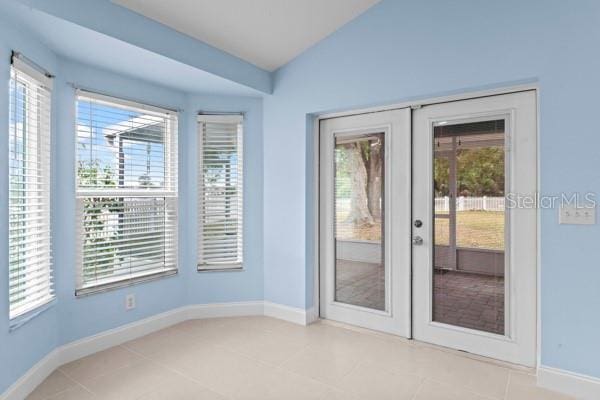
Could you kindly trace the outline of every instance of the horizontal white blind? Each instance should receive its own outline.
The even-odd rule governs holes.
[[[214,269],[241,268],[243,260],[243,121],[241,115],[203,115],[199,117],[198,176],[198,266],[200,270]]]
[[[177,116],[175,112],[86,92],[80,91],[77,98],[77,190],[79,252],[78,256],[77,293],[83,294],[176,272],[177,263]]]
[[[49,85],[37,78],[40,73],[32,74],[25,73],[33,68],[16,68],[25,63],[15,58],[10,76],[9,137],[9,292],[10,318],[12,319],[37,308],[53,299],[50,217],[50,187],[51,95]]]

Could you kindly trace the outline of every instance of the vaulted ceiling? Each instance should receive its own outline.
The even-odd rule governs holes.
[[[159,0],[112,0],[113,2],[163,24],[171,28],[215,47],[269,71],[275,70],[368,9],[381,0],[180,0],[169,1]]]

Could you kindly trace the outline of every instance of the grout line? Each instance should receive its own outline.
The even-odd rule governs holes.
[[[288,357],[287,357],[275,366],[279,367],[282,367],[289,361],[293,359],[300,354],[310,348],[308,344],[303,344],[305,345],[301,345],[301,348],[294,352]]]
[[[58,372],[64,376],[68,381],[72,382],[72,385],[64,389],[50,395],[43,397],[43,399],[41,400],[46,400],[50,399],[76,387],[81,386],[79,383],[62,371],[61,372],[58,368],[50,373]],[[39,384],[34,390],[34,391],[44,383],[48,378],[47,378]],[[33,392],[29,394],[31,395]]]
[[[203,388],[219,395],[228,399],[233,400],[231,396],[216,390],[212,388],[207,387],[206,385],[195,378],[171,366],[152,357],[152,355],[149,356],[132,349],[128,349],[128,350],[144,359],[161,367],[179,376],[189,380],[197,384]],[[210,344],[210,346],[219,348],[223,346],[221,346]],[[196,335],[191,334],[192,337]]]
[[[81,384],[78,382],[73,381],[71,378],[67,378],[71,380],[76,383],[74,385],[67,388],[58,392],[52,394],[43,398],[42,400],[49,400],[65,393],[76,388],[81,388],[85,391],[93,395],[96,395],[93,393]],[[41,384],[37,386],[41,386]]]
[[[504,398],[506,400],[508,398],[508,394],[510,382],[511,381],[512,373],[510,370],[509,372],[506,384]]]
[[[324,325],[331,326],[353,332],[361,333],[375,337],[396,340],[402,343],[419,348],[429,348],[459,357],[477,361],[505,369],[514,371],[531,373],[533,368],[519,365],[504,361],[482,356],[472,353],[465,352],[442,346],[413,339],[410,340],[405,338],[384,332],[375,331],[365,328],[350,325],[341,322],[329,320],[321,320]]]
[[[341,376],[342,379],[350,375],[355,371],[359,369],[363,364],[365,364],[367,363],[359,360],[356,363],[350,370]]]
[[[357,397],[340,388],[330,383],[319,380],[315,378],[286,368],[281,366],[276,367],[276,369],[282,372],[290,374],[310,381],[324,386],[331,390],[341,392],[353,398]],[[352,371],[357,367],[355,367],[350,371]]]
[[[491,396],[490,395],[481,393],[472,388],[461,383],[457,383],[456,385],[462,390],[488,400],[502,400],[497,397]],[[452,386],[452,384],[448,382],[446,382],[440,381],[434,378],[429,377],[425,377],[424,379],[443,386],[450,387]]]
[[[416,391],[415,392],[411,398],[411,400],[416,400],[418,396],[425,384],[425,382],[427,378],[421,377],[421,381],[420,381]]]
[[[110,370],[100,374],[96,375],[89,379],[90,382],[94,381],[111,373],[120,371],[126,368],[129,368],[139,363],[134,361],[134,362]],[[70,375],[62,369],[63,366],[57,368],[71,380],[75,382],[85,390],[91,394],[99,396],[99,394],[95,392],[88,387],[82,382],[81,382]],[[90,355],[81,358],[78,360],[96,355],[96,354],[115,348],[121,348],[130,353],[145,359],[148,360],[147,358],[127,347],[121,344],[112,347]]]
[[[312,348],[310,344],[303,344],[295,351],[280,362],[274,363],[262,360],[237,349],[226,344],[215,344],[210,342],[206,343],[211,347],[223,350],[274,370],[287,373],[323,385],[329,389],[344,393],[354,397],[342,388],[301,373],[288,369],[284,365],[289,361],[308,349]],[[209,387],[185,372],[156,359],[154,355],[147,355],[128,347],[127,342],[113,347],[119,347],[143,360],[150,362],[197,384],[205,389],[230,399],[235,397]],[[485,362],[485,360],[480,360],[461,353],[457,354],[455,351],[424,343],[416,343],[399,341],[398,344],[414,346],[418,349],[430,349],[476,361]],[[435,379],[411,373],[400,373],[396,371],[388,371],[398,375],[411,375],[420,378],[419,386],[411,399],[415,400],[428,380],[448,387],[448,383],[440,382]],[[374,339],[389,338],[397,337],[385,334],[373,333],[367,330],[360,330],[348,329],[342,324],[332,324],[326,323],[325,325],[343,329],[370,337]],[[492,362],[487,362],[489,364],[508,372],[503,399],[506,400],[512,372],[524,372],[523,370],[502,366]],[[64,365],[56,368],[70,380],[88,392],[97,394],[62,369]],[[460,389],[483,397],[492,400],[498,400],[499,398],[481,394],[467,386],[459,384]],[[346,377],[368,362],[359,359],[352,368],[340,377]],[[176,333],[183,333],[190,338],[203,339],[202,335],[175,328]],[[130,367],[137,362],[126,365],[93,377],[92,381],[109,373]],[[261,332],[285,335],[281,332],[267,327],[259,330]],[[167,327],[153,333],[164,331],[171,327]],[[59,393],[62,393],[73,388],[73,386]],[[290,345],[295,345],[295,341],[290,341]],[[227,329],[227,323],[222,327]]]

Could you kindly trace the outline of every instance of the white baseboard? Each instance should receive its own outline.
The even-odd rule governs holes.
[[[186,312],[185,320],[194,319],[216,318],[223,317],[236,317],[243,316],[264,315],[264,301],[251,301],[249,302],[214,303],[185,306]]]
[[[316,308],[312,307],[306,311],[306,314],[307,324],[311,324],[315,322],[320,318],[318,310]]]
[[[307,318],[308,314],[306,310],[288,306],[270,302],[266,301],[264,303],[264,315],[267,316],[276,318],[298,324],[303,325],[308,325],[311,321]]]
[[[6,390],[4,394],[0,395],[0,400],[20,400],[24,399],[60,365],[60,349],[55,349],[45,356]]]
[[[183,307],[172,310],[128,324],[112,329],[69,343],[58,348],[59,354],[59,366],[78,359],[126,342],[187,320],[187,308]]]
[[[600,399],[600,378],[597,378],[550,367],[542,366],[538,369],[537,378],[537,383],[540,387],[569,395],[578,399],[585,400],[595,400]]]
[[[168,327],[187,320],[193,319],[261,315],[266,315],[302,325],[307,325],[307,313],[303,310],[268,302],[258,301],[245,302],[219,303],[192,305],[172,310],[69,343],[54,350],[37,363],[2,394],[0,396],[0,400],[22,400],[29,394],[57,368],[62,365],[75,360]]]

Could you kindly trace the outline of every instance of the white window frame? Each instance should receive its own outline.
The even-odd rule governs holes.
[[[179,261],[178,252],[178,141],[178,111],[150,105],[143,103],[110,96],[83,89],[77,89],[76,104],[80,101],[91,101],[109,106],[153,114],[169,115],[167,135],[164,144],[166,148],[164,153],[165,183],[162,189],[132,188],[88,188],[79,186],[77,170],[75,174],[76,184],[77,210],[77,236],[78,240],[77,251],[76,296],[80,297],[149,281],[177,274]],[[165,229],[170,238],[164,240],[172,245],[169,251],[169,259],[174,261],[170,265],[164,264],[159,268],[148,269],[126,275],[119,275],[113,278],[104,278],[94,283],[84,282],[84,256],[83,252],[85,237],[83,222],[84,198],[99,197],[113,197],[143,199],[164,199],[165,214],[169,214],[169,230]],[[77,147],[78,133],[75,131],[76,151]],[[77,152],[74,157],[79,160]]]
[[[244,148],[243,144],[244,128],[244,116],[240,113],[235,114],[202,114],[198,116],[198,135],[197,158],[198,173],[197,178],[198,196],[197,200],[198,220],[197,243],[197,268],[199,272],[212,271],[228,271],[243,270],[244,262],[244,242],[243,238],[244,222]],[[236,258],[232,261],[229,256],[223,261],[207,259],[205,255],[205,249],[217,246],[213,243],[205,243],[205,230],[204,221],[206,216],[211,216],[210,212],[204,211],[205,178],[204,169],[204,143],[206,131],[206,124],[221,123],[237,125],[236,152],[237,156],[236,175],[236,194],[231,201],[236,203],[236,211],[239,214],[235,236],[237,240]]]
[[[9,127],[9,138],[16,137],[18,129],[17,116],[17,84],[24,85],[27,91],[23,100],[25,109],[25,145],[27,149],[18,149],[16,143],[9,143],[9,159],[26,163],[24,167],[29,172],[13,174],[12,162],[10,163],[8,188],[9,212],[9,264],[8,268],[9,280],[9,316],[11,329],[17,327],[55,299],[53,285],[51,223],[51,128],[52,118],[51,114],[53,77],[36,65],[18,53],[13,53],[10,74],[10,82],[14,90],[9,99],[11,116],[14,120],[14,125]],[[21,197],[25,202],[24,209],[19,212],[27,215],[26,221],[20,221],[27,225],[27,233],[13,233],[22,231],[23,227],[14,227],[10,225],[11,209]],[[25,186],[13,199],[13,193],[18,190],[11,190],[11,179],[20,177]],[[27,255],[22,259],[23,250],[17,251],[11,249],[10,242],[19,241],[19,247],[23,246],[23,239],[30,248],[26,251]],[[24,298],[18,301],[11,298],[11,291],[19,291],[24,289],[25,293]],[[14,262],[13,257],[17,258],[19,275],[14,276],[15,270],[9,265]]]

